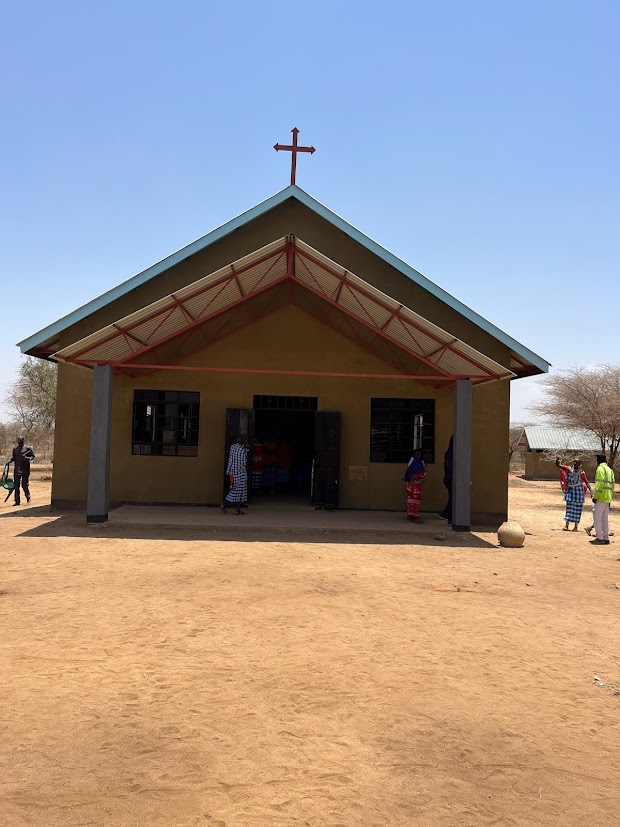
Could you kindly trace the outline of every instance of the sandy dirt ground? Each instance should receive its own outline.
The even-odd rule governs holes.
[[[529,532],[523,550],[498,549],[494,534],[455,535],[436,542],[438,517],[411,527],[411,543],[389,542],[380,535],[328,543],[319,538],[206,540],[198,528],[130,527],[86,528],[83,515],[50,515],[48,483],[35,471],[31,506],[0,508],[0,733],[0,822],[8,827],[74,825],[249,827],[335,827],[511,825],[619,825],[620,817],[620,537],[603,547],[591,547],[584,532],[562,533],[562,498],[557,484],[511,481],[511,515]]]

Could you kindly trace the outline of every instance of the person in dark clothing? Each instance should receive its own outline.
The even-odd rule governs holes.
[[[448,448],[444,456],[444,477],[443,481],[448,493],[448,500],[446,505],[440,516],[448,521],[450,525],[452,522],[452,492],[453,470],[453,436],[451,436]]]
[[[30,463],[35,460],[35,456],[32,447],[24,444],[24,437],[20,435],[17,440],[17,444],[12,453],[12,458],[9,462],[14,464],[14,482],[15,506],[20,505],[20,483],[25,495],[27,503],[30,503],[31,499],[29,488]]]

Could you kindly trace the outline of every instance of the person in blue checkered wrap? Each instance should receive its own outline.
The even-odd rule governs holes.
[[[566,506],[563,530],[568,531],[570,522],[574,523],[573,531],[577,531],[581,517],[585,498],[585,492],[589,490],[590,496],[594,496],[586,475],[581,466],[581,461],[575,457],[570,466],[560,464],[560,458],[556,457],[556,465],[560,470],[560,480]]]
[[[231,485],[230,490],[221,507],[222,511],[226,514],[228,505],[234,505],[238,515],[242,515],[241,504],[247,502],[247,485],[248,481],[247,470],[247,458],[248,450],[245,448],[243,436],[239,436],[230,448],[227,468],[226,472],[229,476]]]

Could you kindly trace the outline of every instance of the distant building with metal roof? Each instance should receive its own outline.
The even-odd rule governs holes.
[[[560,455],[562,462],[570,462],[574,457],[582,458],[583,468],[589,478],[593,478],[596,465],[593,453],[602,451],[600,442],[594,434],[582,429],[569,429],[542,425],[544,426],[525,426],[518,446],[524,462],[524,478],[532,480],[558,480],[558,470],[555,465],[555,456]]]
[[[585,430],[543,426],[525,426],[524,433],[528,450],[539,451],[601,451],[600,440],[593,434]]]

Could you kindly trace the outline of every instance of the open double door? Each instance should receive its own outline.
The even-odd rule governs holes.
[[[341,412],[321,411],[315,413],[315,425],[312,500],[312,504],[317,508],[336,509],[339,503],[339,480],[341,429]],[[246,445],[252,446],[254,439],[255,413],[254,409],[236,409],[230,408],[226,410],[225,459],[225,468],[228,462],[228,455],[230,446],[238,436],[242,436]],[[251,451],[247,459],[248,482],[248,496],[251,491],[252,463]],[[226,476],[225,493],[228,489],[228,480]]]

